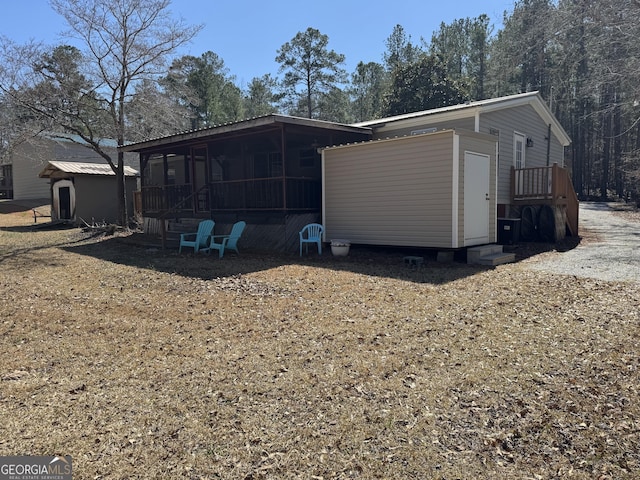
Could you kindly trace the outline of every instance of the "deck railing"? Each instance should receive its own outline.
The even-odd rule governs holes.
[[[184,185],[154,186],[148,186],[142,187],[141,194],[141,202],[142,213],[155,213],[164,212],[171,209],[178,211],[193,211],[192,188],[191,184],[183,184]]]
[[[147,186],[142,188],[139,201],[143,213],[155,214],[169,210],[186,213],[191,212],[285,210],[313,211],[321,208],[321,181],[307,178],[271,178],[214,182],[194,195],[190,184],[165,186]]]
[[[549,204],[555,206],[566,206],[567,218],[567,223],[572,235],[578,235],[578,215],[579,203],[568,171],[554,163],[552,166],[517,169],[511,168],[511,194],[514,204]]]

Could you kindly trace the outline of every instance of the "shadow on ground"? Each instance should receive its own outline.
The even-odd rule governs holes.
[[[70,230],[70,234],[63,238],[57,237],[53,237],[51,241],[45,242],[39,242],[34,245],[27,242],[22,244],[14,244],[10,246],[0,246],[0,263],[12,257],[16,257],[46,249],[58,247],[63,248],[76,244],[91,241],[95,236],[90,233],[86,233],[69,224],[61,223],[56,225],[46,226],[48,230]],[[32,233],[40,229],[32,225],[26,226],[18,226],[0,227],[0,232],[25,233],[27,234]],[[27,264],[23,263],[20,268],[27,268]]]
[[[3,200],[0,200],[0,214],[16,213],[36,210],[42,215],[50,209],[50,205],[48,205],[48,200],[44,199],[22,200],[16,200],[7,199]]]
[[[242,275],[292,265],[304,265],[322,269],[351,272],[363,275],[397,279],[416,283],[445,284],[489,270],[493,267],[471,266],[466,264],[466,252],[462,250],[454,253],[454,262],[437,262],[437,251],[421,249],[357,246],[352,247],[347,257],[334,257],[329,250],[320,255],[315,252],[299,257],[298,252],[289,254],[258,251],[241,251],[241,256],[229,251],[221,260],[215,255],[184,253],[180,254],[174,249],[163,250],[149,241],[149,237],[139,234],[133,235],[108,237],[99,242],[63,247],[66,251],[124,265],[207,280]],[[557,245],[541,244],[528,244],[524,247],[516,246],[518,259],[527,258],[541,252],[558,249]],[[425,263],[418,267],[405,264],[404,256],[421,256]]]
[[[65,230],[78,228],[71,223],[63,221],[55,221],[53,222],[35,223],[30,225],[8,226],[0,227],[0,231],[5,231],[9,232],[20,233],[31,232],[39,230]]]
[[[579,246],[583,239],[582,235],[577,237],[567,237],[561,241],[555,243],[535,242],[522,242],[512,245],[505,245],[503,248],[505,252],[516,253],[516,261],[519,261],[527,259],[543,253],[556,251],[561,253],[570,251]]]

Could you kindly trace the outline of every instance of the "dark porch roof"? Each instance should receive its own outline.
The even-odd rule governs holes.
[[[278,130],[286,126],[295,127],[301,131],[308,133],[316,131],[328,134],[333,132],[342,134],[349,133],[363,135],[363,140],[372,136],[372,129],[369,127],[355,126],[319,120],[275,114],[219,125],[202,129],[194,130],[129,144],[119,147],[119,151],[130,152],[141,152],[149,150],[156,150],[165,146],[176,146],[229,138],[242,135],[262,133]]]

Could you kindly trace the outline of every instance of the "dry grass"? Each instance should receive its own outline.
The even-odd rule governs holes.
[[[1,316],[0,321],[0,454],[72,454],[76,478],[308,479],[351,478],[423,479],[514,478],[636,479],[640,473],[640,361],[638,357],[640,286],[557,276],[527,270],[523,263],[488,269],[429,261],[423,269],[411,269],[402,264],[402,252],[357,250],[347,258],[280,256],[251,253],[219,259],[150,251],[126,242],[129,237],[89,237],[78,230],[36,231],[20,227],[33,221],[26,212],[0,215]]]

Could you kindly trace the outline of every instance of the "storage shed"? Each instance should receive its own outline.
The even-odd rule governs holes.
[[[491,135],[463,130],[452,129],[408,136],[326,148],[322,151],[323,197],[322,215],[325,228],[325,240],[342,239],[358,244],[437,248],[459,248],[496,242],[497,156],[497,138]]]
[[[118,203],[116,177],[110,166],[106,164],[50,161],[40,173],[39,177],[50,179],[51,201],[51,220],[66,220],[80,223],[83,219],[88,223],[94,221],[112,223],[116,222],[118,214]],[[125,166],[126,188],[126,195],[129,211],[133,212],[133,193],[137,186],[137,178],[138,172],[133,168]]]

